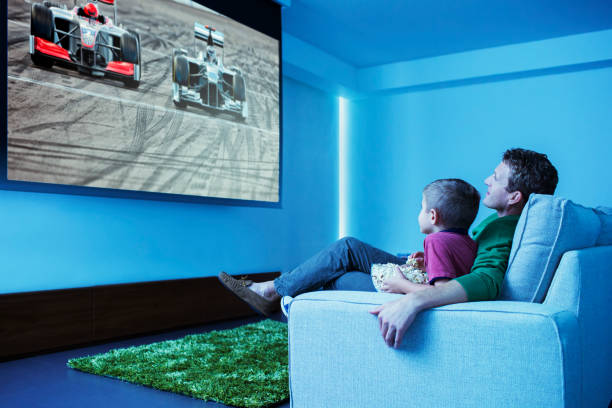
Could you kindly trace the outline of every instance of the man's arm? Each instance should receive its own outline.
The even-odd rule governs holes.
[[[406,331],[412,324],[417,314],[423,310],[439,306],[464,302],[468,301],[467,294],[460,283],[452,280],[443,284],[432,286],[427,289],[407,294],[400,298],[394,301],[386,303],[370,311],[370,313],[377,315],[380,329],[384,340],[388,346],[398,348]]]
[[[481,232],[477,238],[479,245],[478,253],[471,272],[448,282],[419,291],[407,294],[395,301],[384,304],[370,311],[370,313],[377,315],[381,332],[386,343],[390,346],[399,347],[404,334],[420,311],[439,306],[456,303],[479,300],[492,300],[496,298],[502,283],[510,254],[514,232],[519,216],[507,216],[491,221]]]
[[[519,216],[506,216],[492,221],[479,235],[476,239],[478,243],[478,252],[470,273],[454,279],[464,288],[469,301],[493,300],[498,297],[508,264],[515,229]]]

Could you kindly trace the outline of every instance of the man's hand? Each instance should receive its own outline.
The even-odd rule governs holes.
[[[370,313],[378,316],[379,327],[384,340],[389,347],[399,348],[403,337],[406,331],[410,326],[414,320],[418,312],[416,305],[410,294],[408,294],[399,299],[386,303],[370,311]]]
[[[452,280],[436,286],[431,286],[427,289],[407,294],[398,299],[384,304],[368,312],[378,316],[379,327],[384,340],[388,346],[392,347],[399,348],[404,335],[413,322],[417,314],[423,310],[439,306],[468,301],[467,295],[461,284],[454,280]]]

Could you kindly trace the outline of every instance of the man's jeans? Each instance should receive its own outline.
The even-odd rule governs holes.
[[[275,289],[280,296],[293,296],[322,288],[332,289],[375,291],[370,275],[371,267],[373,263],[390,263],[401,264],[405,262],[400,258],[362,242],[352,237],[347,237],[339,240],[306,261],[293,270],[283,274],[274,281]]]

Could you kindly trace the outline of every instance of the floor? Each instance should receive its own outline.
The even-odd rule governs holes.
[[[66,362],[72,358],[106,352],[111,349],[138,345],[179,338],[189,334],[232,328],[245,324],[262,320],[261,316],[221,322],[153,335],[134,338],[27,358],[23,359],[0,363],[0,406],[8,408],[76,408],[127,407],[132,408],[145,407],[150,408],[227,407],[223,404],[195,399],[190,397],[162,391],[113,379],[80,372],[67,367]],[[289,408],[289,400],[278,404],[276,408]],[[272,317],[276,320],[283,320],[280,314]]]

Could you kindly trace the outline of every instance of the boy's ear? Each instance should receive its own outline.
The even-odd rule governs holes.
[[[430,208],[430,220],[432,225],[437,225],[439,222],[440,224],[440,215],[437,209],[436,208],[432,208],[431,210]]]

